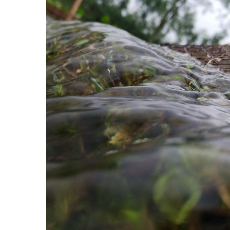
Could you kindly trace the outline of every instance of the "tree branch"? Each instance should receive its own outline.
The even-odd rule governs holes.
[[[171,11],[173,11],[173,15],[176,11],[174,11],[175,6],[176,8],[176,2],[177,4],[178,0],[175,0],[171,8],[167,11],[166,12],[164,16],[163,16],[159,25],[154,32],[150,40],[149,39],[149,43],[152,43],[157,37],[160,32],[163,28],[167,21],[167,17]]]
[[[68,13],[66,19],[66,21],[69,21],[73,19],[82,1],[83,0],[75,0],[75,1],[71,7],[71,8]]]

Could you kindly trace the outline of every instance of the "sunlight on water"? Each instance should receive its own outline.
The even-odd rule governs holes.
[[[198,61],[187,55],[175,52],[165,47],[150,45],[122,30],[98,23],[62,22],[47,20],[47,83],[46,87],[47,101],[47,229],[186,229],[226,229],[230,228],[230,107],[230,75],[215,68],[204,66]]]

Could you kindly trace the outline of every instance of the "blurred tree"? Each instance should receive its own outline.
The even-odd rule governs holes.
[[[197,41],[198,39],[201,40],[207,44],[216,44],[227,35],[225,28],[221,33],[215,34],[212,38],[208,37],[202,33],[197,34],[194,30],[194,26],[196,11],[195,13],[196,8],[191,7],[191,1],[187,0],[135,0],[141,4],[141,10],[140,14],[143,20],[148,17],[152,15],[152,19],[149,19],[149,23],[151,24],[152,28],[152,34],[151,38],[148,42],[160,43],[169,32],[174,33],[177,38],[177,45],[183,41],[185,43],[191,44]],[[212,5],[210,0],[202,0],[204,1],[194,0],[195,4],[206,7],[207,11]],[[226,8],[230,8],[230,0],[218,0]]]
[[[77,17],[85,21],[95,21],[113,25],[114,26],[124,29],[135,36],[151,43],[167,43],[166,36],[168,33],[176,35],[177,44],[184,43],[192,44],[198,40],[202,41],[202,44],[216,44],[228,34],[224,29],[221,33],[215,34],[212,38],[203,33],[196,33],[194,30],[195,14],[195,9],[191,7],[189,0],[133,0],[139,6],[138,9],[131,13],[129,11],[129,5],[131,0],[83,0],[81,5],[76,14]],[[46,1],[65,11],[69,10],[74,1],[75,0],[48,0]],[[208,8],[211,4],[210,0],[204,0],[202,1],[196,0],[197,4],[200,4]],[[228,9],[230,8],[230,0],[219,0],[224,7]]]
[[[154,18],[149,22],[152,26],[152,34],[151,38],[149,42],[159,43],[160,39],[164,38],[167,33],[174,31],[177,36],[177,43],[180,43],[183,38],[189,43],[193,43],[197,40],[198,36],[193,30],[194,24],[194,14],[186,4],[188,0],[157,0],[153,1],[149,0],[138,0],[142,5],[143,10],[141,15],[145,15],[145,17],[152,14],[154,11]],[[156,24],[157,18],[160,18],[160,23]]]

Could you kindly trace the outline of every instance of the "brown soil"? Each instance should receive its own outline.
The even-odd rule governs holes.
[[[167,45],[167,47],[175,51],[183,53],[187,53],[189,54],[200,61],[205,65],[212,66],[219,68],[225,72],[230,73],[230,45]]]

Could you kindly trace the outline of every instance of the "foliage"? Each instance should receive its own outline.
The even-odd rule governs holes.
[[[164,43],[168,43],[168,36],[172,35],[176,36],[176,44],[192,44],[199,41],[203,44],[216,44],[227,35],[227,30],[214,34],[212,38],[207,36],[204,31],[198,33],[194,31],[194,24],[196,12],[194,7],[190,4],[188,0],[135,0],[138,9],[131,13],[129,5],[132,0],[83,0],[81,5],[76,14],[76,16],[84,21],[94,21],[112,25],[125,30],[135,36],[148,42],[157,44]],[[48,2],[65,11],[69,10],[74,1],[75,0],[47,0]],[[207,11],[211,6],[210,0],[206,0],[201,3],[200,1],[195,1],[196,5],[200,5],[207,8]],[[218,0],[227,10],[230,6],[230,0]]]

